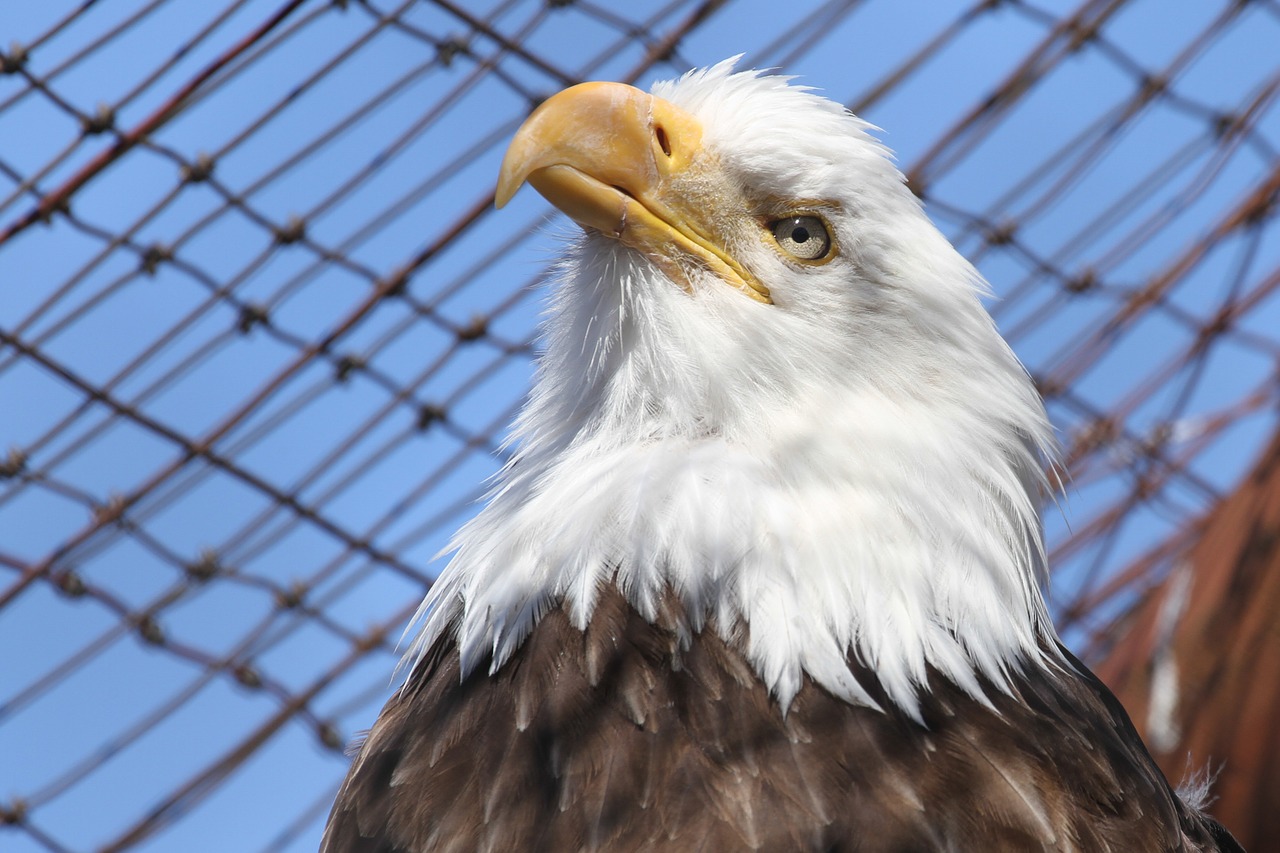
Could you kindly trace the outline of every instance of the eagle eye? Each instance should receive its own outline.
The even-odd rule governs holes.
[[[770,223],[769,227],[778,245],[788,254],[802,260],[820,260],[827,256],[831,248],[832,243],[825,224],[819,217],[811,215],[798,215],[780,219]]]

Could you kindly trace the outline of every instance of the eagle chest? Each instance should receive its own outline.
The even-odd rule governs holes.
[[[648,622],[615,590],[603,592],[586,632],[576,630],[560,608],[546,614],[517,654],[492,676],[483,668],[460,680],[457,651],[447,642],[432,650],[372,730],[346,788],[353,842],[340,850],[410,851],[480,849],[613,850],[1103,850],[1120,834],[1138,850],[1177,849],[1178,840],[1143,813],[1162,804],[1160,781],[1135,760],[1104,709],[1085,688],[1023,683],[1020,699],[994,694],[992,710],[935,676],[918,723],[884,702],[887,711],[847,704],[807,681],[785,715],[742,654],[710,626],[694,634],[671,598],[655,623]],[[858,675],[876,696],[875,680],[864,670]],[[359,847],[360,831],[368,831],[373,846]]]

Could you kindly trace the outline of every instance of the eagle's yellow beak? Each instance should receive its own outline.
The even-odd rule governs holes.
[[[694,172],[713,167],[701,149],[702,127],[694,117],[669,102],[619,83],[584,83],[554,95],[537,108],[517,132],[505,156],[498,181],[496,203],[501,208],[525,181],[584,228],[597,230],[647,254],[671,279],[690,289],[687,270],[691,264],[701,266],[758,301],[770,303],[769,290],[726,251],[715,237],[718,230],[699,220],[713,213],[678,190]]]

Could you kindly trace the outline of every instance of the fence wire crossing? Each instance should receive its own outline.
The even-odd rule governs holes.
[[[741,53],[740,65],[793,72],[879,126],[935,220],[993,284],[995,318],[1040,385],[1063,437],[1068,509],[1047,514],[1055,577],[1051,601],[1065,637],[1088,656],[1105,654],[1114,623],[1193,545],[1200,520],[1232,490],[1276,430],[1280,383],[1280,109],[1280,1],[996,0],[918,4],[873,0],[812,0],[782,7],[731,0],[607,4],[582,0],[238,0],[195,6],[171,0],[84,0],[27,4],[0,17],[0,650],[0,847],[14,851],[312,850],[347,761],[343,748],[390,694],[399,638],[440,565],[435,559],[505,458],[504,436],[530,378],[547,268],[564,223],[531,192],[495,213],[492,189],[505,142],[530,110],[554,91],[586,79],[644,84]]]

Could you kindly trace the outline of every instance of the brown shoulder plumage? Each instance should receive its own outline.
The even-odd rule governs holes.
[[[693,634],[672,600],[654,625],[642,618],[615,589],[604,591],[586,633],[576,630],[559,608],[542,618],[517,654],[492,677],[483,667],[463,680],[452,639],[439,642],[386,707],[364,743],[334,806],[322,849],[326,853],[391,853],[492,850],[607,851],[766,850],[865,851],[1169,851],[1238,849],[1220,827],[1181,804],[1155,767],[1117,702],[1088,671],[1051,673],[1033,668],[1018,678],[1016,698],[991,690],[992,707],[983,706],[935,674],[923,701],[924,726],[884,702],[885,712],[849,705],[807,682],[785,716],[735,644],[725,643],[712,628]],[[885,698],[865,668],[857,674],[878,699]]]

